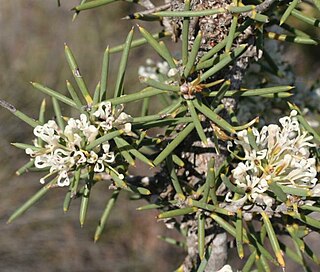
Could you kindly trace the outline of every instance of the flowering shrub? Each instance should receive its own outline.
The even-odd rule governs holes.
[[[69,97],[38,83],[31,83],[36,89],[52,97],[56,120],[44,121],[44,105],[40,109],[39,119],[35,120],[19,111],[7,102],[0,100],[2,106],[33,127],[34,145],[15,143],[30,156],[30,161],[16,172],[21,174],[34,169],[46,172],[40,181],[46,184],[8,219],[10,223],[26,211],[52,188],[68,186],[63,209],[68,210],[72,200],[80,197],[80,224],[84,225],[91,189],[97,181],[106,180],[110,183],[109,189],[113,191],[99,221],[94,238],[98,240],[107,222],[110,213],[120,192],[127,191],[149,202],[137,210],[160,209],[158,219],[164,221],[167,227],[178,230],[185,242],[164,239],[186,249],[187,255],[178,271],[229,271],[233,269],[227,264],[227,232],[236,242],[238,257],[247,259],[241,271],[250,271],[254,265],[259,271],[270,271],[269,262],[285,270],[284,253],[307,270],[306,256],[319,266],[319,258],[312,253],[304,239],[312,231],[319,232],[320,223],[313,215],[320,212],[318,170],[320,136],[304,117],[306,111],[317,120],[316,107],[296,96],[291,103],[287,101],[294,94],[293,87],[286,82],[294,82],[294,74],[282,61],[276,61],[264,41],[268,39],[313,45],[318,45],[318,40],[286,23],[289,16],[313,26],[319,26],[319,20],[298,10],[299,1],[224,1],[168,1],[157,7],[149,0],[136,2],[146,9],[124,18],[160,22],[165,31],[153,34],[138,25],[142,39],[133,40],[134,28],[129,32],[124,43],[118,47],[107,48],[103,56],[101,78],[94,92],[89,92],[71,49],[65,44],[65,55],[78,88],[67,82]],[[124,79],[128,66],[128,56],[132,48],[147,42],[162,59],[160,63],[148,59],[138,72],[143,89],[127,95]],[[158,166],[160,170],[151,177],[131,176],[129,165],[134,166],[137,159],[152,167]],[[108,84],[110,54],[121,51],[122,55],[114,87]],[[84,1],[74,8],[76,17],[82,11],[115,2],[94,0],[88,2]],[[124,106],[132,102],[141,102],[141,116],[132,117],[123,111]],[[62,116],[59,103],[63,103],[80,111],[79,119]],[[181,51],[172,53],[161,39],[170,35],[173,41],[181,40]],[[157,97],[162,103],[160,112],[155,112],[150,97]],[[295,246],[294,251],[281,240],[282,235],[289,236]],[[257,79],[262,73],[271,80],[264,85]],[[308,1],[307,5],[320,10],[319,1]],[[268,124],[268,119],[275,123],[275,112],[282,116],[278,124]],[[265,125],[260,129],[257,124],[260,116]],[[154,128],[161,132],[156,136],[148,131]],[[263,113],[269,104],[270,115]],[[302,112],[298,107],[295,98],[303,107]],[[266,245],[271,244],[272,252]],[[108,96],[113,89],[113,97]]]

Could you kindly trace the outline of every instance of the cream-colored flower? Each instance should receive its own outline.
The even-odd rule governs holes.
[[[264,127],[259,131],[255,129],[250,130],[244,130],[237,133],[237,137],[234,141],[235,144],[241,147],[244,152],[244,156],[243,161],[238,164],[236,168],[232,170],[232,176],[237,186],[245,189],[246,194],[242,197],[251,202],[263,201],[267,206],[273,203],[265,197],[270,183],[275,182],[285,186],[297,188],[313,188],[317,182],[316,175],[317,175],[315,158],[310,157],[310,148],[316,145],[311,143],[312,137],[306,131],[302,131],[299,124],[296,111],[292,111],[289,116],[284,117],[279,120],[281,126],[273,124]],[[229,202],[233,201],[230,192],[225,199]],[[249,141],[249,132],[253,135]],[[255,142],[252,143],[252,137]],[[229,142],[228,147],[231,147]]]

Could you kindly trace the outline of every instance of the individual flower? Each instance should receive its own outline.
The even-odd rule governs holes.
[[[242,161],[232,171],[232,178],[237,186],[244,189],[245,195],[240,198],[235,200],[231,192],[227,193],[226,198],[227,203],[232,201],[257,203],[262,201],[265,205],[269,206],[273,203],[267,195],[271,183],[276,183],[282,186],[286,186],[294,188],[303,188],[310,189],[314,188],[317,182],[316,159],[310,156],[310,149],[316,145],[310,142],[314,138],[301,129],[297,117],[297,111],[293,110],[290,115],[279,119],[280,126],[273,124],[263,127],[259,132],[256,128],[241,131],[237,133],[237,137],[234,141],[235,145],[240,146],[244,153],[244,157],[240,158]],[[233,143],[229,143],[229,146]]]

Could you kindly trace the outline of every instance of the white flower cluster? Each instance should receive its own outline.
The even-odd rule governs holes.
[[[244,130],[237,133],[237,139],[233,141],[237,145],[242,147],[244,154],[243,162],[240,162],[232,172],[232,176],[235,184],[245,190],[245,195],[239,199],[235,199],[229,191],[226,196],[226,201],[231,202],[235,201],[241,205],[247,202],[263,204],[271,206],[274,200],[265,193],[269,188],[270,184],[274,182],[280,185],[296,188],[313,188],[317,182],[316,159],[310,156],[310,148],[316,146],[310,142],[313,138],[305,131],[301,130],[296,116],[298,111],[292,110],[290,115],[279,119],[281,126],[273,124],[263,127],[260,132],[254,128],[250,131]],[[229,143],[229,146],[233,143]]]
[[[140,66],[138,71],[138,75],[141,76],[153,79],[153,80],[160,81],[165,77],[166,78],[170,68],[167,62],[159,62],[155,63],[153,60],[149,59],[147,59],[146,62],[146,66]]]
[[[177,81],[179,77],[179,70],[175,68],[170,68],[167,62],[166,61],[162,62],[158,62],[156,63],[152,60],[147,58],[146,63],[147,66],[140,66],[138,71],[138,75],[145,78],[149,78],[154,80],[159,81],[170,84]]]
[[[123,112],[123,106],[117,106],[112,113],[112,107],[110,102],[102,102],[93,114],[94,121],[90,121],[86,114],[81,114],[79,119],[70,118],[64,130],[60,129],[54,120],[50,120],[43,125],[39,125],[34,128],[34,135],[43,141],[43,148],[35,140],[35,149],[27,148],[26,153],[34,158],[34,164],[37,169],[49,168],[49,173],[39,181],[44,184],[45,179],[57,173],[57,182],[58,186],[68,186],[70,183],[71,172],[79,167],[91,166],[96,173],[105,171],[106,167],[115,160],[114,152],[110,151],[110,144],[106,142],[98,146],[93,150],[87,151],[85,147],[96,139],[98,135],[102,135],[113,128],[123,129],[127,133],[131,131],[131,124],[129,123],[132,119],[131,116]]]

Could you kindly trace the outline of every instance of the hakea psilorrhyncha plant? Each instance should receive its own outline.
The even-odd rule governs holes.
[[[270,271],[269,262],[285,270],[284,254],[308,270],[306,257],[319,266],[320,261],[303,239],[312,231],[319,232],[320,224],[313,214],[320,212],[320,186],[318,181],[319,135],[306,121],[297,106],[291,103],[284,109],[282,101],[291,97],[293,87],[288,85],[276,86],[271,81],[262,88],[246,88],[242,83],[251,61],[260,66],[259,73],[269,73],[274,78],[286,76],[265,46],[265,39],[315,45],[320,41],[287,23],[288,16],[313,26],[319,27],[319,21],[301,11],[305,4],[320,11],[320,2],[316,0],[303,3],[296,1],[196,1],[166,1],[158,7],[148,0],[134,1],[146,9],[124,18],[148,21],[160,21],[164,28],[163,32],[152,34],[142,27],[138,26],[142,38],[133,40],[134,28],[130,31],[123,45],[106,49],[103,57],[101,79],[91,96],[75,59],[69,47],[65,44],[65,52],[77,89],[67,81],[67,88],[71,98],[38,83],[31,83],[36,89],[52,97],[56,120],[44,121],[45,103],[41,105],[38,121],[31,118],[1,99],[2,106],[33,127],[34,144],[14,143],[30,156],[30,161],[16,172],[20,175],[30,170],[44,171],[44,175],[39,181],[45,185],[9,218],[9,223],[26,211],[49,190],[58,186],[68,188],[63,206],[66,212],[74,198],[81,197],[80,224],[85,221],[91,189],[97,181],[110,181],[109,189],[113,191],[100,220],[94,238],[98,241],[120,191],[128,191],[150,202],[137,210],[160,209],[158,219],[164,221],[168,227],[178,229],[185,238],[183,243],[165,238],[163,240],[186,247],[187,256],[177,271],[230,271],[234,270],[251,271],[254,265],[258,271]],[[125,94],[124,76],[129,68],[127,63],[130,50],[147,42],[163,60],[159,63],[147,58],[146,65],[139,68],[139,79],[146,87],[132,94]],[[273,100],[273,111],[281,112],[282,118],[259,128],[259,116],[251,116],[249,123],[239,124],[236,112],[250,114],[250,109],[244,109],[245,101],[254,97]],[[135,177],[130,175],[129,166],[134,165],[137,158],[152,167],[159,166],[161,170],[152,177]],[[227,233],[235,239],[239,258],[246,258],[243,266],[231,268],[227,263]],[[108,85],[110,54],[123,51],[114,87]],[[116,0],[83,1],[74,8],[75,17],[82,11],[110,4]],[[161,39],[169,36],[175,41],[181,39],[181,59],[173,58],[180,53],[172,53]],[[129,102],[142,101],[141,117],[133,117],[125,113],[124,108]],[[149,99],[156,95],[164,106],[158,113],[150,115]],[[78,110],[78,117],[62,117],[60,102]],[[149,128],[165,128],[164,135],[148,136]],[[280,234],[291,237],[294,250],[279,238]],[[267,242],[272,248],[265,247]]]

